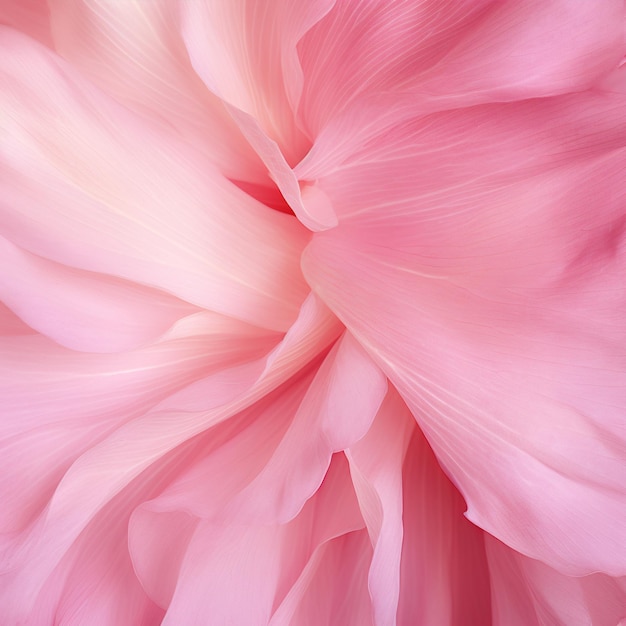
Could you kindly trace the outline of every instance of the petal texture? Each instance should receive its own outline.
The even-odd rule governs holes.
[[[346,211],[344,225],[331,233],[316,235],[305,254],[303,264],[308,281],[370,353],[402,393],[446,469],[467,500],[469,518],[517,550],[573,575],[601,571],[621,576],[625,564],[624,507],[625,438],[621,419],[626,408],[623,316],[624,230],[624,132],[621,95],[581,96],[450,114],[415,122],[416,135],[403,130],[383,138],[337,176],[319,181],[325,190]],[[478,159],[478,140],[482,145],[494,127],[495,152]],[[418,134],[431,134],[428,151],[420,147]],[[519,132],[533,118],[536,137]]]

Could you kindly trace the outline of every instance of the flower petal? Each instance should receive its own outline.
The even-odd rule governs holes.
[[[490,573],[485,552],[484,539],[485,533],[468,521],[463,515],[465,504],[459,492],[444,474],[423,434],[416,428],[409,443],[402,470],[403,513],[404,531],[401,566],[398,624],[435,624],[443,626],[473,626],[477,624],[491,624],[490,589]]]
[[[415,426],[412,416],[395,390],[389,390],[372,426],[364,438],[351,446],[346,452],[356,493],[374,550],[368,580],[376,626],[395,626],[400,586],[400,566],[403,538],[402,485],[402,469],[405,452]]]
[[[447,0],[416,2],[380,0],[368,2],[367,7],[357,0],[343,0],[303,38],[299,47],[302,56],[305,86],[299,113],[303,124],[315,141],[313,151],[323,158],[337,151],[337,144],[352,143],[363,133],[374,132],[382,136],[390,121],[397,124],[405,109],[422,114],[483,103],[514,101],[580,91],[596,83],[618,65],[624,54],[624,8],[622,0],[608,0],[600,8],[594,4],[561,0],[525,0],[513,3],[488,0],[452,4]],[[577,35],[575,45],[570,44],[573,32]]]
[[[515,549],[573,576],[599,571],[622,576],[626,564],[624,514],[625,439],[622,425],[626,402],[625,332],[622,311],[626,302],[624,230],[625,174],[623,95],[577,96],[446,114],[415,128],[427,134],[439,131],[441,141],[427,151],[405,127],[376,144],[369,162],[366,152],[339,178],[320,181],[323,187],[347,213],[339,229],[315,235],[302,260],[307,280],[388,375],[415,415],[444,466],[466,499],[470,519]],[[480,160],[484,146],[492,138],[495,150]]]
[[[203,624],[208,614],[217,623],[268,623],[273,612],[296,581],[317,547],[336,537],[362,527],[362,521],[358,512],[345,461],[339,457],[334,460],[321,488],[293,521],[285,525],[258,525],[224,524],[217,521],[203,520],[187,531],[188,542],[179,548],[185,553],[175,559],[180,561],[180,570],[168,604],[164,624]],[[171,530],[145,536],[142,531],[146,524],[169,525],[177,519],[165,516],[156,521],[148,503],[134,516],[131,528],[131,544],[133,552],[140,559],[154,559],[164,549],[170,553],[167,546],[162,547],[161,536],[172,536]],[[215,476],[206,486],[208,496],[214,485],[220,492],[219,477]],[[140,567],[140,577],[144,573],[154,578],[154,569]],[[205,591],[201,594],[196,592],[200,583]],[[247,574],[241,577],[242,566]]]
[[[569,626],[610,626],[622,624],[622,620],[626,618],[626,578],[614,579],[602,574],[593,574],[589,576],[575,578],[564,576],[540,562],[517,553],[492,537],[486,536],[486,546],[491,574],[494,616],[494,626],[526,626],[530,624],[561,624]]]
[[[6,113],[0,120],[7,137],[3,143],[0,218],[4,236],[27,251],[76,268],[109,274],[170,292],[191,303],[276,330],[286,330],[294,320],[307,291],[298,266],[299,255],[308,235],[292,217],[264,207],[220,175],[200,153],[127,111],[82,80],[51,53],[20,36],[9,32],[2,40],[3,55],[0,70],[9,89],[2,92],[2,105]]]
[[[287,431],[269,460],[251,483],[231,504],[224,512],[225,517],[232,515],[238,520],[251,519],[258,523],[285,522],[294,517],[306,501],[319,487],[327,470],[332,454],[346,449],[364,436],[378,410],[387,390],[386,377],[349,334],[345,334],[322,363],[300,404]]]
[[[201,3],[181,2],[181,28],[192,64],[209,89],[228,103],[257,121],[262,132],[279,147],[287,162],[292,165],[300,160],[310,145],[309,141],[296,125],[294,112],[302,87],[302,74],[296,50],[297,43],[310,28],[330,10],[336,0],[272,0],[260,4],[252,0],[211,0]]]
[[[47,0],[4,0],[0,6],[0,24],[6,25],[16,29],[23,33],[40,41],[45,45],[52,46],[52,39],[50,30],[49,9]]]
[[[217,97],[209,92],[192,68],[178,29],[179,18],[178,3],[161,0],[122,2],[115,0],[49,0],[51,26],[56,50],[87,78],[125,106],[149,119],[164,130],[176,133],[205,154],[227,176],[234,179],[260,182],[268,180],[264,168]]]
[[[0,265],[8,270],[0,273],[0,298],[34,328],[66,347],[76,350],[94,352],[116,352],[135,348],[163,334],[178,319],[194,312],[195,307],[162,293],[114,278],[73,269],[38,257],[18,248],[0,236]]]
[[[90,443],[89,448],[67,468],[52,478],[50,488],[58,484],[43,516],[19,538],[12,538],[6,550],[5,562],[13,569],[0,591],[0,606],[30,607],[45,581],[85,528],[111,500],[144,471],[181,445],[213,426],[249,407],[292,376],[336,339],[340,331],[336,320],[314,295],[304,302],[300,316],[278,346],[263,358],[240,365],[229,365],[222,362],[218,372],[195,376],[197,382],[176,393],[152,380],[148,386],[151,394],[163,392],[172,394],[157,405],[141,406],[141,412],[132,416],[118,412],[125,422],[113,424],[109,432]],[[210,362],[236,358],[223,324],[217,324],[215,337],[208,336],[208,342],[217,340],[226,351],[212,349],[199,342],[192,342]],[[197,326],[206,335],[206,322],[194,317],[172,334],[171,338],[188,337]],[[248,351],[245,333],[236,337],[235,345]],[[120,355],[97,355],[98,362],[105,358],[116,359]],[[50,496],[46,495],[36,502],[43,507]],[[80,406],[88,412],[93,406],[83,401]],[[183,375],[187,372],[178,363],[176,371]],[[74,367],[69,380],[76,383]],[[226,319],[227,324],[246,325]],[[108,401],[115,402],[116,393]],[[41,425],[35,418],[35,424],[39,429]],[[54,440],[47,445],[54,448]],[[67,461],[67,453],[60,456]]]
[[[175,391],[219,369],[257,358],[272,348],[277,336],[230,320],[212,319],[207,313],[184,320],[175,330],[179,335],[167,336],[161,341],[136,351],[107,355],[78,353],[64,349],[39,336],[4,337],[0,346],[2,356],[0,394],[3,418],[0,428],[0,444],[2,463],[0,489],[3,505],[0,514],[0,522],[3,532],[16,531],[26,526],[44,507],[64,473],[81,454],[104,439],[125,423],[146,412]]]

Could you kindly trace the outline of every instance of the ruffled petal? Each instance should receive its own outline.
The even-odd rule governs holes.
[[[320,366],[293,416],[288,429],[266,464],[251,483],[229,506],[223,514],[238,519],[251,519],[258,523],[285,522],[294,517],[306,501],[319,487],[327,470],[333,453],[344,450],[362,438],[368,430],[388,389],[386,378],[370,358],[349,334],[345,334]]]
[[[61,478],[76,459],[127,422],[146,412],[179,389],[212,372],[257,358],[275,346],[277,336],[234,321],[199,313],[181,322],[163,340],[137,351],[106,355],[77,353],[60,347],[40,336],[24,335],[3,338],[0,346],[1,358],[0,392],[3,420],[0,426],[0,442],[2,465],[0,488],[3,506],[0,512],[0,526],[5,533],[21,530],[44,508]]]
[[[327,15],[306,34],[299,46],[304,74],[304,89],[299,114],[308,133],[319,142],[342,135],[342,140],[351,141],[355,121],[367,107],[367,126],[381,131],[385,116],[405,100],[424,113],[490,102],[514,101],[579,91],[589,87],[618,65],[624,53],[623,4],[620,0],[611,0],[602,4],[572,3],[567,0],[527,0],[511,3],[488,0],[452,3],[447,0],[419,2],[376,0],[364,5],[357,0],[339,0]],[[372,106],[382,98],[385,103],[383,107]]]
[[[187,143],[178,141],[124,109],[76,75],[50,52],[14,33],[6,32],[2,39],[3,106],[6,113],[0,120],[7,140],[3,141],[0,222],[5,237],[29,252],[80,269],[105,273],[166,291],[196,305],[276,330],[287,330],[308,292],[297,263],[308,234],[292,217],[262,206],[218,173],[207,160]]]
[[[247,114],[258,122],[263,133],[278,145],[287,162],[292,166],[300,160],[310,145],[309,140],[296,125],[294,112],[302,90],[302,73],[296,49],[297,43],[308,30],[332,8],[335,0],[291,1],[277,0],[261,3],[250,0],[211,0],[203,3],[181,2],[181,17],[182,31],[192,64],[209,89],[238,110]]]
[[[626,564],[624,514],[625,441],[623,427],[626,380],[623,277],[626,266],[624,242],[626,173],[623,95],[586,95],[451,113],[415,125],[416,135],[402,128],[341,171],[343,176],[319,182],[347,215],[338,230],[315,235],[302,260],[307,279],[395,384],[424,430],[437,455],[467,501],[469,518],[515,549],[573,576],[599,571],[622,576]],[[430,139],[420,145],[419,133]]]

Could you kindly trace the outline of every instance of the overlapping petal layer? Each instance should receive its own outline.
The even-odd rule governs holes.
[[[402,393],[445,467],[468,501],[470,519],[518,550],[570,573],[581,574],[599,570],[622,576],[625,561],[623,474],[626,470],[623,424],[626,403],[624,303],[624,246],[625,132],[622,94],[588,95],[436,115],[386,135],[320,184],[345,214],[339,229],[316,236],[303,256],[306,278],[375,359]],[[534,122],[529,133],[518,132],[529,119]]]
[[[1,6],[0,62],[0,589],[0,614],[7,625],[269,624],[273,626],[574,625],[614,626],[625,619],[626,309],[626,94],[623,2],[546,1],[354,0],[167,0],[120,2],[112,0],[6,0]]]

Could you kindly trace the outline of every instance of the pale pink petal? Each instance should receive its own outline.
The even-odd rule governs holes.
[[[367,533],[363,531],[355,531],[337,538],[321,546],[318,552],[312,560],[306,574],[305,588],[294,611],[289,613],[290,621],[279,614],[270,622],[270,626],[349,626],[374,626],[374,621],[368,589],[368,570],[371,559],[371,547]]]
[[[319,487],[328,468],[332,454],[347,448],[363,437],[368,430],[388,389],[386,378],[370,358],[349,334],[345,334],[322,363],[295,413],[287,431],[268,462],[250,484],[231,504],[224,513],[225,518],[231,515],[236,519],[251,519],[258,523],[285,522],[294,517],[306,501]]]
[[[163,334],[178,319],[194,312],[195,307],[163,293],[111,277],[74,269],[41,258],[22,250],[0,237],[0,266],[11,270],[0,272],[0,298],[33,328],[48,336],[66,347],[81,351],[102,352],[114,352],[135,348]]]
[[[207,155],[224,174],[235,179],[261,182],[267,179],[262,165],[217,97],[208,91],[192,68],[177,26],[179,21],[178,3],[161,0],[122,2],[115,0],[49,0],[52,33],[56,50],[86,77],[127,107],[152,120],[165,130],[174,131]]]
[[[335,0],[272,0],[261,3],[251,0],[209,0],[205,2],[184,2],[180,4],[182,31],[192,64],[209,89],[237,109],[256,119],[262,132],[278,145],[288,164],[295,165],[310,147],[310,141],[296,125],[294,113],[302,87],[302,73],[296,49],[297,43],[308,30],[331,9]]]
[[[0,399],[4,419],[0,427],[1,493],[0,526],[4,532],[21,530],[44,508],[61,478],[76,459],[128,421],[144,413],[181,388],[220,369],[257,358],[272,348],[277,336],[228,320],[213,320],[205,313],[178,324],[171,336],[165,336],[162,341],[136,351],[107,355],[83,354],[64,349],[39,336],[4,337],[1,344]]]
[[[344,459],[338,457],[332,465],[320,489],[293,521],[285,525],[268,525],[222,524],[219,519],[212,521],[204,520],[185,528],[188,543],[182,545],[177,541],[164,546],[160,537],[171,537],[172,533],[166,526],[176,522],[176,517],[149,512],[152,504],[148,504],[134,516],[131,528],[131,546],[138,559],[159,559],[162,552],[167,552],[174,561],[180,560],[180,568],[175,587],[159,598],[163,601],[171,594],[163,624],[205,624],[207,615],[217,623],[268,623],[272,614],[297,580],[318,546],[334,538],[363,527]],[[216,473],[206,485],[207,495],[215,488],[223,477]],[[143,527],[163,526],[164,532],[143,534]],[[154,569],[140,567],[140,577],[144,571],[154,580]],[[231,466],[228,471],[238,472],[240,468]],[[172,550],[183,552],[182,558]],[[148,581],[148,589],[154,588]],[[242,576],[242,567],[247,575]]]
[[[381,407],[372,426],[364,438],[350,447],[346,452],[356,493],[374,550],[368,580],[376,626],[395,626],[400,584],[400,564],[403,540],[402,481],[402,470],[405,454],[415,423],[406,406],[394,390],[390,390]]]
[[[167,469],[160,469],[138,481],[111,502],[80,536],[50,576],[26,618],[18,623],[27,626],[41,626],[45,624],[61,624],[69,626],[81,626],[85,624],[96,626],[153,626],[160,623],[165,612],[149,598],[137,577],[128,550],[128,532],[129,516],[134,507],[143,500],[152,496],[167,476]]]
[[[337,230],[315,235],[303,261],[307,279],[394,382],[424,430],[444,466],[468,501],[468,517],[510,546],[571,575],[600,571],[622,576],[626,562],[624,514],[625,436],[622,417],[626,408],[624,293],[624,210],[626,178],[623,96],[576,96],[467,111],[439,116],[378,142],[369,161],[365,154],[343,170],[344,177],[319,181],[329,196],[346,210],[346,221]],[[484,150],[485,142],[494,144],[493,154]]]
[[[311,296],[304,304],[300,315],[281,343],[264,358],[239,366],[222,364],[221,370],[176,393],[151,408],[146,406],[140,415],[115,428],[81,455],[65,473],[46,509],[46,514],[20,539],[8,545],[4,557],[13,569],[11,577],[0,591],[0,602],[16,608],[30,606],[47,578],[83,530],[105,505],[145,470],[182,444],[215,425],[247,408],[291,377],[335,340],[340,330],[336,321],[316,298]],[[228,346],[228,334],[218,325],[215,340],[221,339],[228,358],[233,359],[233,345]],[[224,356],[220,349],[216,354],[200,344],[203,356],[215,362]],[[244,349],[247,342],[240,334],[234,341]],[[152,394],[161,392],[161,387],[153,382],[149,386]],[[185,337],[190,335],[190,329],[181,328],[179,332]],[[104,358],[117,358],[119,355],[98,355],[99,362]],[[41,498],[40,506],[46,503],[47,498]],[[86,411],[92,405],[83,403]],[[70,381],[77,382],[73,373]]]
[[[602,574],[596,574],[576,578],[564,576],[542,563],[519,554],[492,537],[486,536],[485,540],[491,576],[494,626],[528,626],[550,624],[561,626],[619,626],[626,617],[626,578],[614,579]]]
[[[180,142],[124,109],[85,82],[52,53],[14,33],[6,32],[2,39],[2,61],[0,67],[6,87],[1,96],[6,114],[0,120],[6,139],[3,143],[0,221],[4,236],[27,251],[77,268],[110,274],[165,290],[192,303],[273,329],[285,330],[294,319],[307,292],[297,260],[308,235],[293,217],[262,206],[219,174],[207,159],[185,142]]]
[[[214,0],[203,4],[187,3],[182,5],[182,29],[193,67],[212,93],[222,98],[236,123],[259,156],[287,202],[302,223],[313,231],[325,230],[337,224],[335,212],[325,196],[310,185],[301,187],[291,168],[306,154],[312,142],[295,126],[293,103],[299,99],[302,77],[295,46],[305,32],[330,9],[333,0],[317,0],[313,2],[271,2],[263,5],[245,0],[233,2]]]

